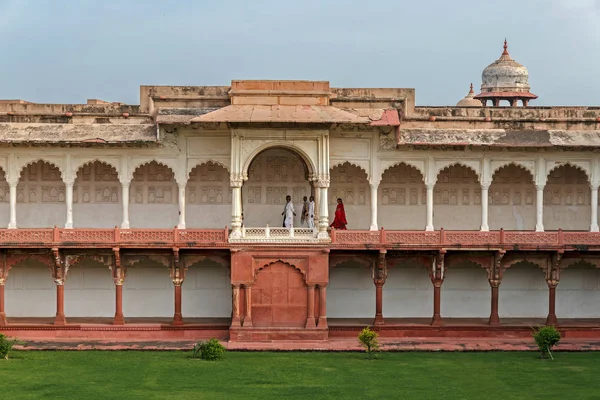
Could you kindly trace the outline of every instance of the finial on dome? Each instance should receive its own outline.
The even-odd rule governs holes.
[[[474,93],[473,84],[472,82],[470,85],[470,89],[469,94],[470,94]]]
[[[507,51],[508,46],[506,38],[505,37],[504,46],[504,50],[502,54],[503,55],[509,55],[508,50]]]

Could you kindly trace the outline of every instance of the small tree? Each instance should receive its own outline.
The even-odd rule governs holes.
[[[358,337],[361,344],[365,349],[367,353],[369,359],[372,359],[375,351],[378,351],[380,347],[378,340],[378,334],[367,326],[361,332]]]
[[[536,343],[541,353],[541,358],[545,358],[547,353],[553,361],[553,357],[551,351],[552,347],[559,343],[561,336],[559,332],[555,327],[551,326],[544,326],[542,327],[534,328],[533,336]]]
[[[10,339],[3,334],[0,334],[0,357],[5,359],[9,359],[9,354],[11,351],[14,345],[18,344],[22,344],[21,343],[17,338]]]
[[[199,358],[210,361],[214,361],[222,358],[225,353],[226,349],[215,337],[209,340],[197,343],[194,347],[192,357],[195,358]]]

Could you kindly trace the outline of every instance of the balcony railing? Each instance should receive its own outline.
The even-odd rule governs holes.
[[[320,241],[317,238],[317,230],[310,228],[293,228],[271,227],[268,226],[264,227],[242,227],[241,238],[231,238],[228,240],[232,243],[295,243],[315,243]]]
[[[108,247],[112,246],[137,247],[217,247],[226,248],[235,243],[294,244],[323,244],[323,240],[317,238],[316,230],[305,228],[273,228],[272,227],[242,228],[241,238],[229,238],[229,229],[119,229],[69,229],[53,228],[31,229],[0,229],[0,247],[42,247],[57,246],[72,247],[93,246]],[[389,231],[382,229],[378,231],[360,230],[331,230],[331,248],[362,248],[367,247],[408,248],[421,249],[447,247],[471,248],[500,247],[511,249],[526,249],[568,247],[584,250],[588,246],[600,246],[600,232],[561,231],[543,232],[521,231],[492,231],[488,232],[472,231]]]
[[[515,231],[506,231],[502,230],[486,232],[476,231],[447,231],[442,229],[438,231],[387,231],[382,229],[378,231],[358,230],[331,230],[331,236],[332,246],[375,245],[384,245],[401,247],[406,246],[415,247],[419,246],[430,247],[440,246],[473,247],[500,246],[517,248],[522,247],[529,248],[539,246],[589,246],[600,245],[600,232],[582,232],[576,231],[566,232],[561,230],[549,232]]]

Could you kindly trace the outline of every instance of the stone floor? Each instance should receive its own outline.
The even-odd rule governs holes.
[[[462,338],[412,338],[408,339],[381,339],[382,351],[538,351],[532,339],[484,339]],[[190,350],[196,342],[190,341],[157,341],[141,340],[107,341],[88,341],[56,340],[31,340],[14,348],[22,350],[163,350]],[[238,351],[355,351],[361,350],[356,339],[334,339],[327,341],[288,341],[266,342],[223,342],[229,350]],[[571,339],[564,340],[557,346],[555,351],[600,351],[600,339]]]

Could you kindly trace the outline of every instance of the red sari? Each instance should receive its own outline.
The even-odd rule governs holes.
[[[335,229],[342,230],[346,230],[347,221],[343,203],[338,203],[335,213],[335,217],[333,222],[330,226],[334,228]]]

